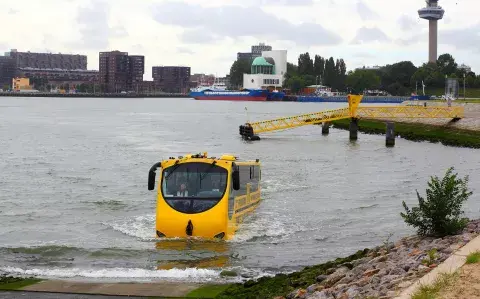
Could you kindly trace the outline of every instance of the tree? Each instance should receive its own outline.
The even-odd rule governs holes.
[[[350,88],[353,93],[363,93],[364,90],[369,89],[378,89],[380,85],[380,77],[374,72],[376,71],[359,69],[355,71],[348,74],[346,81],[347,86]]]
[[[447,235],[456,234],[464,228],[468,222],[468,218],[460,218],[464,214],[461,210],[462,205],[473,193],[467,189],[468,179],[468,175],[463,179],[458,178],[458,174],[453,172],[455,168],[452,167],[447,170],[446,174],[442,180],[435,176],[431,178],[426,191],[427,198],[426,200],[417,192],[417,196],[419,203],[419,207],[408,208],[403,200],[403,206],[406,212],[400,214],[407,224],[416,227],[419,235],[437,236],[442,237]]]
[[[443,74],[448,76],[457,72],[458,66],[455,60],[451,54],[443,54],[438,57],[437,64]]]
[[[322,57],[318,55],[315,55],[314,62],[314,74],[315,76],[319,76],[323,79],[325,67],[325,59]]]
[[[248,59],[237,59],[232,65],[230,69],[230,81],[231,85],[237,88],[243,85],[243,74],[250,74],[251,72],[251,65]]]
[[[290,88],[291,92],[293,93],[297,93],[301,91],[306,85],[305,81],[302,77],[298,76],[293,76],[284,82],[284,87]]]
[[[298,59],[298,73],[301,75],[314,75],[314,63],[310,56],[308,52],[305,53],[300,55]]]
[[[324,85],[328,86],[333,87],[334,84],[336,79],[336,71],[335,62],[332,56],[325,62],[325,72]]]
[[[10,86],[7,84],[6,83],[3,87],[4,92],[5,91],[10,89]]]

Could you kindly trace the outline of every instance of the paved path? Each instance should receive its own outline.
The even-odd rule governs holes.
[[[102,283],[82,282],[55,280],[51,280],[49,281],[43,281],[33,285],[27,286],[21,289],[21,291],[28,291],[54,293],[66,293],[73,294],[118,296],[159,297],[175,297],[180,298],[184,297],[193,290],[197,289],[204,285],[193,283],[172,283],[166,282],[144,283]],[[74,298],[83,298],[81,297],[71,297]]]
[[[145,299],[145,297],[135,297],[113,296],[91,295],[74,294],[52,293],[37,293],[17,291],[0,291],[0,299],[28,299],[32,298],[39,299],[123,299],[127,298],[132,299]]]
[[[441,273],[452,273],[458,270],[465,264],[467,255],[480,250],[480,235],[454,253],[446,260],[441,264],[416,282],[410,287],[402,292],[396,299],[411,299],[412,294],[413,294],[423,285],[430,285],[434,283]]]

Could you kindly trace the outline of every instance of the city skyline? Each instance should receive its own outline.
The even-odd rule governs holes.
[[[428,23],[418,17],[412,16],[425,1],[407,0],[395,3],[395,10],[389,2],[377,0],[350,1],[344,0],[324,2],[310,0],[247,1],[231,0],[220,12],[219,8],[224,1],[216,0],[209,1],[209,7],[201,6],[200,1],[160,1],[146,0],[134,4],[125,0],[109,1],[94,0],[88,1],[73,0],[67,1],[49,0],[42,4],[32,1],[9,4],[10,9],[0,12],[3,22],[18,24],[16,30],[6,30],[0,37],[0,49],[1,53],[13,50],[88,55],[88,69],[98,70],[98,52],[118,50],[145,56],[145,80],[152,80],[152,66],[191,66],[192,73],[210,73],[221,77],[227,74],[238,52],[248,52],[251,46],[263,42],[277,49],[286,49],[289,53],[289,62],[295,62],[299,54],[304,52],[344,58],[349,70],[366,65],[382,65],[410,59],[417,66],[427,61],[428,37]],[[466,63],[475,71],[480,70],[480,59],[476,47],[480,26],[474,17],[474,0],[465,0],[460,3],[446,0],[440,3],[447,12],[439,27],[438,54],[451,53],[459,64]],[[68,11],[72,13],[61,15],[57,11]]]

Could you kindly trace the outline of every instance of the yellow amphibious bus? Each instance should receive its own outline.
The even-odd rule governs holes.
[[[219,158],[209,157],[205,154],[201,154],[181,156],[177,158],[173,157],[153,165],[149,172],[148,185],[148,190],[154,190],[155,184],[156,170],[160,167],[156,216],[156,235],[161,238],[184,237],[199,237],[209,239],[228,239],[232,238],[243,218],[257,207],[261,199],[261,170],[259,160],[251,161],[240,161],[232,155],[224,155]]]

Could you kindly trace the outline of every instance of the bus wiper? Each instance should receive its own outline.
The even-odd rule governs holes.
[[[207,174],[208,176],[209,172],[213,167],[214,165],[215,167],[216,161],[213,161],[213,162],[210,166],[200,178],[200,182],[201,181],[206,177]]]
[[[169,174],[165,177],[165,180],[168,180],[169,178],[174,172],[181,164],[179,164],[179,160],[176,160],[175,164],[172,166],[173,168]]]

